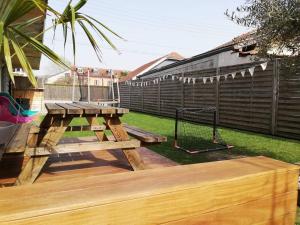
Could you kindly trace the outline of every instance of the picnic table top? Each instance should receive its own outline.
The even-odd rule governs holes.
[[[45,106],[48,112],[48,114],[57,115],[91,115],[120,114],[124,114],[129,112],[129,110],[125,108],[114,107],[108,106],[101,106],[93,104],[86,103],[80,102],[76,102],[72,103],[46,103]]]

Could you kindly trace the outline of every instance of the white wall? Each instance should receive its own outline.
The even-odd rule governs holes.
[[[239,55],[238,53],[234,53],[231,51],[225,51],[227,52],[223,52],[218,55],[219,59],[218,62],[218,66],[220,67],[224,67],[229,66],[242,64],[249,63],[252,61],[250,60],[254,57],[249,56],[243,57],[239,57]]]
[[[226,51],[228,52],[223,52],[212,56],[203,58],[198,60],[174,67],[158,72],[153,73],[146,77],[146,76],[141,78],[143,78],[156,77],[164,75],[168,75],[181,73],[195,71],[209,69],[215,68],[242,64],[251,62],[252,57],[248,56],[244,57],[240,57],[239,58],[238,53],[234,53],[231,51]]]

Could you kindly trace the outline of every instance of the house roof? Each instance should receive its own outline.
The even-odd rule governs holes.
[[[239,52],[239,56],[242,57],[249,55],[256,54],[258,50],[254,49],[247,50],[247,46],[257,45],[256,44],[255,38],[256,39],[255,33],[257,32],[255,30],[243,34],[238,36],[234,38],[230,41],[223,44],[206,52],[196,55],[190,58],[185,59],[163,67],[156,69],[152,70],[141,75],[141,77],[148,75],[152,73],[161,71],[172,68],[177,66],[196,61],[197,60],[212,56],[219,53],[227,51]],[[245,52],[245,48],[246,46],[246,50]]]
[[[102,68],[95,68],[83,67],[77,67],[77,69],[80,68],[83,70],[83,73],[79,73],[79,75],[83,76],[87,76],[88,74],[88,70],[90,69],[90,75],[91,77],[106,78],[111,78],[110,73],[110,69]],[[114,69],[113,71],[112,69],[112,73],[115,77],[119,77],[123,75],[122,74],[126,73],[128,71],[122,70],[118,70]]]
[[[139,75],[148,71],[152,68],[156,66],[160,63],[166,60],[174,60],[175,62],[180,61],[184,59],[184,57],[179,54],[175,52],[172,52],[162,57],[156,59],[141,66],[130,72],[127,76],[120,79],[120,82],[130,80]]]

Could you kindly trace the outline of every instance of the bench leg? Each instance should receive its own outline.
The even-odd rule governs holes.
[[[34,182],[40,173],[42,169],[47,161],[49,157],[50,156],[41,156],[37,157],[31,157],[27,163],[24,168],[19,175],[15,183],[16,187],[18,185],[30,184],[34,183]]]
[[[126,131],[122,125],[120,120],[119,117],[105,117],[105,120],[107,125],[111,131],[117,141],[124,141],[129,140],[129,137]],[[128,150],[123,150],[123,152],[127,159],[130,165],[132,166],[133,170],[142,170],[147,169],[146,164],[145,166],[144,162],[140,156],[140,155],[136,149],[129,149],[131,150],[126,149]]]

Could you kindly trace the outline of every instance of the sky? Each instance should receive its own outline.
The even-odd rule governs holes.
[[[246,0],[211,0],[207,1],[193,0],[147,0],[88,0],[87,4],[83,7],[81,11],[89,15],[102,22],[125,39],[125,40],[120,39],[106,32],[110,39],[119,49],[120,53],[110,48],[110,46],[102,40],[98,39],[102,53],[102,62],[99,62],[88,40],[84,35],[82,30],[78,27],[76,27],[77,48],[75,62],[76,66],[97,67],[113,69],[132,70],[152,60],[163,56],[171,52],[177,52],[187,58],[210,50],[218,46],[247,31],[245,27],[237,25],[224,16],[226,9],[233,10],[239,5],[243,4]],[[54,42],[52,30],[44,34],[44,43],[65,59],[73,63],[73,57],[71,41],[69,40],[64,50],[63,43],[62,32],[58,28]],[[68,1],[63,0],[49,0],[49,5],[61,12]],[[40,69],[44,73],[51,73],[52,64],[43,56]],[[46,28],[51,26],[52,17],[46,19]],[[74,3],[78,1],[73,0]]]

